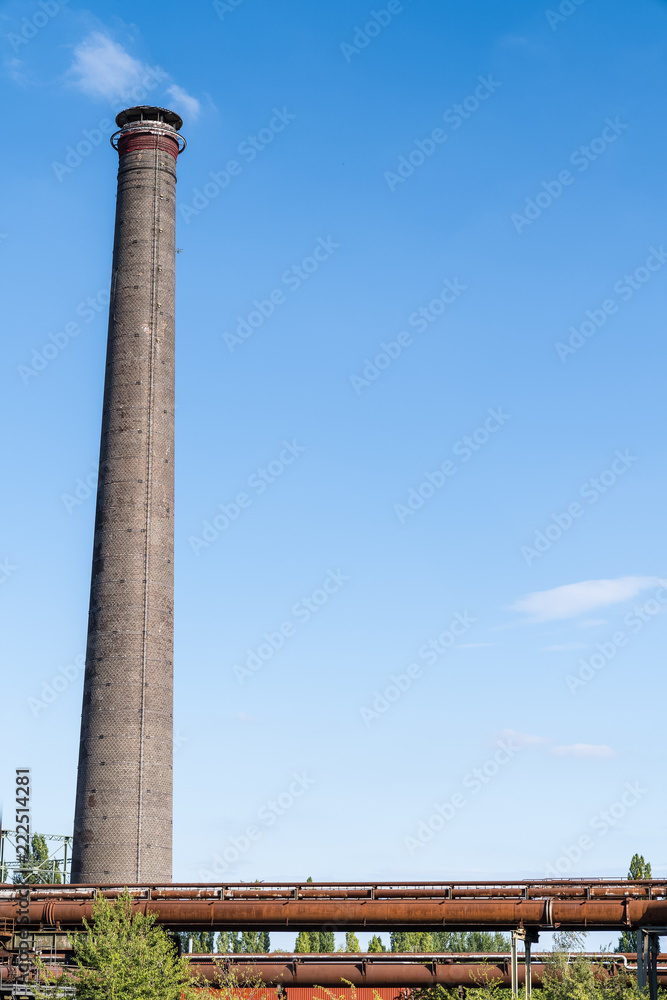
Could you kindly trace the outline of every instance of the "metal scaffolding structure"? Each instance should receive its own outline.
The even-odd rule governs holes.
[[[56,844],[46,860],[36,863],[32,859],[28,863],[17,848],[15,831],[0,829],[0,883],[8,882],[10,877],[15,881],[19,876],[22,880],[37,883],[55,882],[55,876],[59,875],[63,883],[69,883],[70,879],[72,835],[37,834],[47,841]]]

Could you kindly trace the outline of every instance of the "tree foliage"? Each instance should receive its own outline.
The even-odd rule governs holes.
[[[443,931],[434,933],[412,932],[391,932],[391,952],[414,952],[418,953],[449,952],[459,953],[482,952],[507,952],[510,948],[510,942],[508,937],[500,933],[476,931],[472,932],[450,932]]]
[[[546,962],[546,970],[540,987],[532,990],[533,1000],[648,1000],[648,991],[638,997],[636,979],[625,972],[608,975],[582,953],[571,958],[566,951],[555,951]],[[440,986],[413,991],[411,1000],[460,1000],[464,996],[466,1000],[504,1000],[509,996],[500,979],[493,978],[491,966],[467,988],[449,989]]]
[[[357,935],[353,932],[346,932],[345,939],[345,953],[359,953],[361,950],[359,941]]]
[[[370,940],[368,946],[368,951],[372,953],[381,953],[386,951],[386,948],[378,935],[373,935]]]
[[[312,950],[311,943],[312,937],[311,932],[305,931],[301,931],[297,933],[294,950],[297,953],[309,954]]]
[[[62,884],[62,875],[59,862],[54,859],[49,859],[49,849],[45,837],[40,834],[32,834],[30,845],[30,850],[21,857],[21,869],[15,872],[13,879],[15,884]]]
[[[215,936],[214,932],[185,931],[178,934],[182,954],[186,954],[190,952],[190,941],[192,941],[192,953],[197,954],[209,954],[214,952]]]
[[[178,958],[176,946],[166,930],[155,924],[155,914],[133,914],[131,896],[127,890],[114,901],[98,896],[93,905],[92,926],[84,920],[85,932],[72,937],[76,967],[58,979],[51,978],[49,991],[34,990],[38,1000],[62,996],[61,986],[74,987],[76,1000],[197,1000],[196,981],[191,977],[186,958]]]
[[[243,932],[222,932],[218,935],[217,944],[217,952],[238,954],[243,953],[268,953],[270,949],[270,934],[266,931],[245,931]]]
[[[651,864],[646,862],[643,856],[635,853],[632,858],[628,872],[628,879],[652,879]],[[637,933],[634,931],[623,931],[620,937],[615,951],[623,953],[637,951]]]
[[[318,951],[322,953],[333,953],[335,950],[335,936],[333,931],[321,931],[319,934],[319,946]]]

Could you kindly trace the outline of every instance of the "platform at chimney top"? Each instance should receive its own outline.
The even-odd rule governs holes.
[[[121,111],[116,117],[116,124],[121,128],[127,125],[139,122],[146,121],[157,122],[171,126],[177,131],[182,128],[183,122],[180,116],[171,110],[154,106],[137,106]]]

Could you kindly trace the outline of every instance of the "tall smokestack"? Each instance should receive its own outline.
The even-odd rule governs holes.
[[[117,115],[119,166],[113,264],[90,603],[72,859],[72,882],[119,883],[171,881],[172,861],[173,647],[174,330],[175,202],[176,161],[184,141],[177,135],[183,121],[174,112],[154,107],[134,107]]]

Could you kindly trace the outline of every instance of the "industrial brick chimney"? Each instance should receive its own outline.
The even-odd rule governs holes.
[[[185,143],[178,134],[183,122],[174,112],[154,107],[133,107],[117,115],[118,187],[99,473],[72,860],[72,882],[99,884],[172,881],[173,647],[174,342],[175,191],[177,158]]]

